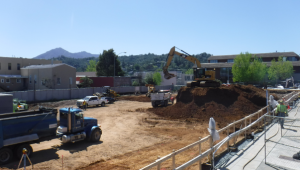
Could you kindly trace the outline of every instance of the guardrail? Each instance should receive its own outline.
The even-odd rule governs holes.
[[[244,118],[234,122],[219,130],[218,131],[219,134],[225,131],[227,132],[227,137],[221,141],[215,145],[213,145],[212,139],[211,135],[205,137],[193,143],[178,150],[177,151],[173,150],[173,152],[161,158],[160,157],[154,162],[140,169],[141,170],[148,170],[152,168],[157,167],[157,170],[161,170],[161,164],[167,160],[172,158],[172,169],[178,170],[182,170],[190,166],[195,163],[199,162],[199,169],[201,170],[202,169],[201,162],[202,159],[208,156],[210,157],[210,160],[212,160],[212,155],[216,148],[218,148],[222,145],[226,143],[227,143],[227,148],[225,149],[229,149],[229,141],[234,137],[235,137],[241,133],[245,133],[244,134],[246,138],[247,133],[249,134],[252,126],[256,125],[261,126],[263,123],[263,116],[273,113],[274,116],[274,112],[277,109],[264,113],[264,109],[265,111],[269,106],[269,105],[252,114],[247,116]],[[176,161],[175,156],[181,153],[182,152],[187,150],[197,146],[198,146],[199,150],[199,155],[187,162],[183,164],[176,168],[175,159]],[[300,94],[300,92],[294,92],[282,97],[289,100],[285,100],[286,103],[292,100]],[[201,153],[201,144],[204,142],[208,141],[209,139],[210,145],[210,149],[206,150],[205,152]],[[244,124],[244,128],[239,130],[240,131],[235,131],[235,128],[236,124],[241,124],[239,123]],[[229,132],[230,128],[233,128],[233,132],[229,139]],[[252,122],[252,118],[257,116],[256,120]],[[225,139],[226,139],[225,143],[224,140]]]
[[[212,157],[212,153],[215,148],[219,146],[220,143],[217,144],[213,146],[212,138],[211,135],[209,135],[185,147],[178,150],[177,151],[173,150],[173,152],[161,158],[159,158],[154,162],[142,168],[141,170],[148,170],[156,166],[158,170],[160,170],[161,164],[167,160],[171,158],[172,158],[172,169],[183,169],[187,167],[186,164],[191,165],[190,163],[195,163],[194,159],[196,159],[199,163],[200,164],[199,169],[201,169],[201,160],[210,154],[211,154],[210,157]],[[247,116],[244,118],[234,122],[219,130],[218,129],[218,133],[221,133],[225,131],[227,132],[227,135],[229,135],[229,129],[233,127],[233,133],[235,132],[235,128],[236,124],[244,124],[245,127],[251,123],[253,117],[257,116],[257,120],[260,120],[254,124],[261,123],[262,125],[262,121],[263,111],[267,109],[268,106],[267,106],[252,114]],[[200,147],[199,148],[199,156],[196,157],[191,160],[193,162],[188,162],[182,165],[177,168],[175,166],[175,156],[181,153],[182,152],[194,147],[196,146]],[[208,141],[209,139],[210,145],[210,149],[202,153],[201,152],[201,144],[204,142]],[[227,143],[227,150],[229,147],[229,140]],[[247,133],[247,131],[245,131],[245,137]],[[245,129],[248,130],[248,129],[249,128]]]

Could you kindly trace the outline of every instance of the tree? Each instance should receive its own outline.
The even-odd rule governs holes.
[[[139,86],[139,84],[138,80],[134,80],[132,84],[132,86]]]
[[[162,81],[162,78],[160,73],[159,72],[155,72],[153,75],[153,80],[155,85],[160,85]]]
[[[155,84],[154,80],[153,79],[153,73],[147,73],[145,77],[145,83],[148,84]]]
[[[135,63],[134,68],[136,71],[140,71],[140,67],[137,63],[136,65]]]
[[[281,55],[278,59],[277,63],[275,59],[274,58],[271,62],[271,65],[268,70],[269,79],[277,82],[279,80],[285,80],[287,78],[291,77],[293,73],[294,72],[292,63],[289,61],[283,61],[283,57]]]
[[[184,73],[187,74],[193,74],[193,69],[189,69]]]
[[[99,55],[99,61],[96,66],[97,76],[114,76],[114,58],[115,60],[115,75],[118,76],[124,76],[124,73],[120,66],[120,62],[117,58],[119,57],[115,54],[113,49],[109,49],[108,51],[106,50],[104,50],[102,54]]]
[[[86,72],[96,72],[96,66],[97,64],[95,60],[89,60],[89,65],[87,65]]]
[[[94,81],[86,76],[81,78],[80,79],[81,83],[79,84],[83,87],[90,87],[90,86],[93,82]]]
[[[247,52],[246,53],[242,53],[239,55],[234,59],[234,63],[232,67],[233,80],[234,82],[238,81],[243,82],[259,82],[263,80],[266,73],[266,65],[261,62],[263,61],[255,56],[253,57],[251,56],[253,55]]]

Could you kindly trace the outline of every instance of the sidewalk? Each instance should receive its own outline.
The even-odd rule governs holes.
[[[281,135],[281,129],[279,123],[272,124],[268,126],[269,130],[267,130],[266,137],[267,139],[270,138],[266,145],[266,152],[267,156],[266,161],[267,164],[265,164],[265,150],[264,145],[265,139],[264,132],[255,140],[249,143],[247,147],[239,151],[235,156],[231,158],[227,164],[223,166],[220,170],[224,170],[228,169],[233,170],[242,170],[245,164],[250,161],[245,167],[244,170],[251,170],[255,169],[260,170],[286,169],[300,169],[300,161],[292,158],[293,154],[300,151],[300,121],[285,120],[285,129],[282,129],[282,138]],[[299,103],[296,108],[292,109],[289,113],[289,118],[300,118],[300,113],[297,113],[298,108],[300,105]]]

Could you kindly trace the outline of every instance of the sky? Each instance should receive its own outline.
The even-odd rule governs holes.
[[[113,48],[116,54],[124,52],[128,55],[134,55],[151,53],[158,54],[166,54],[174,45],[191,54],[199,54],[204,52],[216,55],[223,55],[238,54],[242,52],[259,53],[293,51],[300,55],[300,17],[300,0],[294,0],[200,0],[84,0],[26,0],[0,0],[0,56],[9,57],[13,56],[18,57],[32,58],[52,49],[60,47],[72,53],[84,51],[94,54],[100,54],[104,50]]]

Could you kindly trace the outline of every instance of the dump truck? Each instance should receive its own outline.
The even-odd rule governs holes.
[[[41,107],[36,111],[28,111],[13,113],[6,113],[0,115],[0,165],[5,164],[10,162],[14,157],[21,158],[23,148],[26,148],[28,157],[32,156],[33,150],[30,144],[50,140],[55,138],[59,138],[62,142],[62,143],[75,142],[86,139],[94,142],[99,140],[102,134],[101,126],[97,124],[97,119],[86,117],[85,118],[83,113],[80,109],[66,108],[61,108],[58,113],[57,109],[52,109]]]
[[[161,106],[168,106],[169,102],[171,102],[173,104],[175,98],[173,97],[172,96],[172,95],[169,90],[161,90],[156,93],[151,93],[151,102],[153,107],[156,107],[160,105]]]

